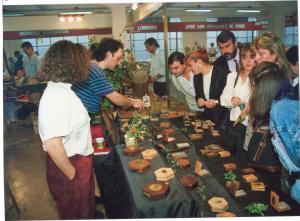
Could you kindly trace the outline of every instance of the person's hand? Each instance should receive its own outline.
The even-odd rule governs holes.
[[[148,83],[154,83],[156,80],[156,78],[152,76],[149,76]]]
[[[197,101],[198,106],[201,107],[205,106],[206,105],[206,101],[202,98],[199,98]]]
[[[76,173],[75,166],[74,168],[73,166],[72,171],[71,170],[68,176],[69,180],[73,180],[75,177]]]
[[[144,107],[144,102],[142,100],[138,99],[131,99],[133,103],[133,107],[139,109],[143,109]]]
[[[148,93],[150,97],[159,97],[153,92],[155,91],[149,91]]]
[[[242,102],[242,101],[239,97],[233,96],[231,100],[231,102],[233,106],[234,107],[235,107],[241,104]]]
[[[208,99],[206,102],[206,107],[209,108],[214,108],[218,103],[218,101],[213,99]]]

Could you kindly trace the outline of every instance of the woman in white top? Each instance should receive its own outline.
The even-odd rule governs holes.
[[[43,148],[47,153],[47,180],[50,191],[57,205],[57,208],[60,219],[87,219],[94,218],[95,207],[94,198],[93,157],[93,150],[91,138],[89,119],[87,111],[80,100],[71,89],[72,83],[84,80],[87,76],[89,65],[89,56],[87,50],[81,45],[73,43],[69,41],[64,40],[56,43],[51,46],[45,55],[42,69],[45,76],[49,82],[40,101],[39,110],[39,133],[43,144]]]
[[[236,138],[236,144],[233,150],[233,152],[237,151],[238,154],[241,150],[244,142],[247,124],[248,124],[248,117],[246,116],[248,109],[248,104],[251,92],[251,87],[249,79],[249,75],[252,69],[256,65],[255,58],[255,54],[254,50],[251,45],[246,43],[241,46],[240,53],[240,60],[241,62],[240,67],[241,67],[239,72],[234,72],[230,73],[227,77],[227,82],[220,99],[222,106],[232,109],[230,111],[230,122],[228,132]]]

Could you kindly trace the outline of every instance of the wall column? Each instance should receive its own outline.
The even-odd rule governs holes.
[[[127,21],[126,8],[124,4],[111,4],[110,7],[111,7],[112,25],[112,34],[113,38],[114,38],[121,41],[124,45],[125,48],[127,48],[127,33],[125,30],[126,24],[127,26]]]

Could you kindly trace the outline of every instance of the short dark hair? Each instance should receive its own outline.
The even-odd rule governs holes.
[[[176,61],[180,62],[180,64],[184,64],[185,55],[183,53],[176,51],[174,52],[169,56],[168,61],[168,65],[170,65],[174,63]]]
[[[94,43],[90,45],[89,50],[90,55],[90,59],[93,59],[91,60],[95,59],[95,55],[94,55],[96,50],[99,45],[98,43]]]
[[[286,55],[287,59],[291,64],[296,65],[296,64],[298,61],[298,45],[296,45],[291,47],[287,50]]]
[[[147,39],[146,40],[144,43],[144,45],[148,45],[152,46],[153,45],[158,48],[160,47],[156,39],[152,37]]]
[[[61,40],[52,45],[47,52],[44,57],[42,69],[45,79],[46,80],[50,80],[54,82],[73,83],[85,80],[88,74],[89,66],[90,65],[88,52],[86,48],[80,44],[76,44],[66,40]]]
[[[98,46],[94,51],[92,54],[93,59],[97,60],[98,61],[102,61],[105,59],[107,52],[111,52],[113,54],[121,48],[122,50],[123,48],[123,43],[115,39],[111,38],[103,38],[100,42]]]
[[[33,48],[32,44],[30,42],[26,41],[27,42],[23,42],[21,45],[21,48],[25,48],[23,47],[29,48]]]
[[[233,32],[229,31],[222,31],[217,37],[217,42],[224,43],[230,40],[232,40],[234,42],[236,41],[235,34],[234,36]]]
[[[16,50],[14,53],[14,55],[16,58],[19,54],[20,56],[20,51]]]

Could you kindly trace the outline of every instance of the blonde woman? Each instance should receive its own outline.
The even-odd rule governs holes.
[[[284,45],[280,38],[270,32],[267,32],[259,36],[257,36],[253,42],[253,46],[255,50],[256,54],[255,59],[258,65],[259,64],[263,62],[269,62],[276,63],[279,67],[284,69],[289,78],[291,79],[291,75],[290,68],[285,52]]]
[[[255,58],[255,53],[253,49],[250,44],[246,43],[241,46],[240,51],[240,69],[238,73],[234,72],[230,73],[227,77],[227,82],[222,94],[220,98],[221,105],[225,107],[230,108],[230,121],[229,125],[228,132],[235,137],[236,144],[232,152],[240,153],[242,149],[244,142],[247,124],[248,124],[248,118],[246,116],[248,109],[248,105],[251,92],[251,87],[249,79],[249,75],[252,69],[256,65]]]

